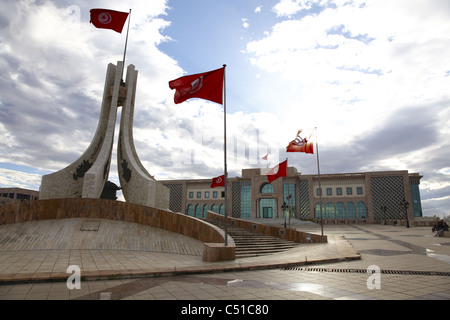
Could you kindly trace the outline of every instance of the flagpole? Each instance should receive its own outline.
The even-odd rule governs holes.
[[[321,228],[321,234],[323,237],[323,224],[322,205],[322,193],[320,177],[319,155],[318,144],[317,131],[317,127],[315,128],[316,140],[316,144],[317,162],[318,175],[319,191],[319,202],[320,210]]]
[[[225,246],[229,245],[228,244],[228,234],[227,230],[228,220],[228,216],[227,212],[228,212],[227,198],[228,191],[227,193],[228,183],[227,175],[228,177],[227,168],[227,144],[226,123],[226,80],[225,73],[226,63],[222,66],[224,67],[223,90],[223,96],[224,118],[224,168],[225,190],[225,224]]]
[[[125,66],[125,61],[127,48],[128,38],[130,24],[131,16],[131,9],[129,9],[128,23],[127,30],[125,45],[124,49],[123,60],[122,76],[121,78],[123,81],[123,74]]]

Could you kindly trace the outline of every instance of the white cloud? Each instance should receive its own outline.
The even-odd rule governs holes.
[[[294,14],[302,10],[306,10],[311,9],[312,4],[316,1],[308,0],[281,0],[280,2],[275,5],[273,9],[275,13],[279,16],[289,16]]]
[[[244,28],[248,28],[249,27],[249,23],[247,21],[249,20],[246,18],[242,18],[241,21],[242,19],[242,24]]]
[[[424,198],[441,199],[448,186],[443,182],[450,155],[448,150],[450,111],[450,57],[444,54],[450,50],[450,3],[446,0],[414,0],[332,1],[282,0],[271,9],[277,23],[272,26],[256,19],[251,20],[255,29],[268,30],[247,45],[246,50],[237,50],[251,65],[232,69],[229,91],[245,89],[245,103],[229,95],[236,112],[228,113],[229,171],[238,176],[242,168],[265,166],[260,158],[270,152],[275,165],[278,156],[299,128],[318,126],[322,171],[327,173],[379,169],[406,169],[423,174]],[[125,35],[93,27],[89,22],[90,2],[80,2],[80,8],[69,1],[24,1],[5,1],[0,12],[0,116],[0,161],[50,171],[60,170],[80,156],[90,143],[97,125],[107,64],[122,60]],[[124,2],[116,1],[99,1],[96,6],[125,11],[133,7],[126,65],[133,63],[139,71],[134,124],[134,137],[138,154],[148,171],[158,179],[189,178],[216,176],[223,169],[223,112],[221,106],[200,100],[192,100],[179,105],[173,105],[173,94],[166,82],[185,74],[177,60],[160,49],[164,42],[173,41],[170,36],[173,22],[166,16],[169,9],[165,0]],[[292,157],[288,161],[304,173],[316,173],[314,157]],[[7,179],[0,183],[24,186],[29,182],[35,184],[37,177],[32,173],[31,179],[17,171],[17,181],[12,181],[12,170],[3,172]],[[262,10],[260,6],[238,14],[254,17]],[[114,154],[110,178],[117,182],[117,167]],[[246,110],[246,103],[258,104],[251,112]]]
[[[292,93],[292,109],[302,108],[304,114],[320,121],[322,127],[343,130],[343,135],[333,133],[334,141],[353,135],[352,131],[360,133],[377,125],[376,121],[364,121],[365,118],[382,121],[392,111],[410,104],[417,105],[422,103],[440,101],[448,96],[447,91],[442,89],[450,84],[450,77],[444,75],[450,68],[450,60],[439,53],[445,48],[450,48],[450,25],[440,6],[426,6],[423,1],[411,3],[410,1],[372,1],[362,7],[357,3],[325,8],[319,14],[306,16],[300,19],[284,20],[275,25],[270,35],[260,40],[248,43],[247,47],[252,63],[260,69],[280,77],[290,86]],[[278,5],[305,9],[310,6],[310,2],[280,1]],[[325,110],[328,121],[323,118]]]

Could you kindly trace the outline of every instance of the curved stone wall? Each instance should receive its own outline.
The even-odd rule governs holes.
[[[171,211],[118,201],[102,199],[88,199],[84,198],[78,199],[67,198],[63,199],[54,199],[30,201],[24,201],[16,203],[0,205],[0,225],[30,221],[71,218],[93,218],[125,221],[138,223],[160,228],[194,238],[205,243],[224,243],[225,235],[223,231],[217,227],[199,219]],[[234,259],[234,250],[233,255],[225,260]],[[231,241],[230,246],[234,247],[234,242]]]

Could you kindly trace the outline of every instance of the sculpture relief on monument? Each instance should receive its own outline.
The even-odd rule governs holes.
[[[122,81],[123,62],[118,61],[117,66],[109,64],[107,70],[99,122],[95,135],[89,147],[75,162],[63,169],[42,177],[40,189],[40,199],[69,198],[100,198],[105,184],[108,178],[114,140],[114,134],[118,107],[122,106],[122,110],[117,157],[120,182],[124,197],[127,202],[165,209],[169,207],[169,189],[154,179],[143,166],[135,150],[133,139],[133,119],[137,77],[137,72],[132,64],[127,69],[126,83]]]

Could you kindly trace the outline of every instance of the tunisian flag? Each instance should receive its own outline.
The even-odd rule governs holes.
[[[174,100],[175,104],[181,103],[191,98],[199,98],[222,104],[223,94],[224,67],[219,69],[203,73],[185,76],[176,79],[169,82],[170,89],[176,89]]]
[[[286,148],[286,152],[302,152],[306,153],[313,154],[313,143],[309,141],[309,138],[302,138],[300,135],[302,131],[303,130],[299,129],[296,138],[292,141],[289,144]]]
[[[212,179],[211,188],[220,187],[222,186],[223,188],[225,185],[225,176],[223,175],[216,177]]]
[[[90,21],[95,27],[105,29],[110,29],[115,31],[121,33],[124,25],[128,17],[129,13],[105,9],[90,9],[91,19]]]
[[[283,161],[285,162],[280,163],[269,171],[267,175],[269,183],[271,183],[277,179],[281,177],[286,177],[287,175],[287,160]]]

